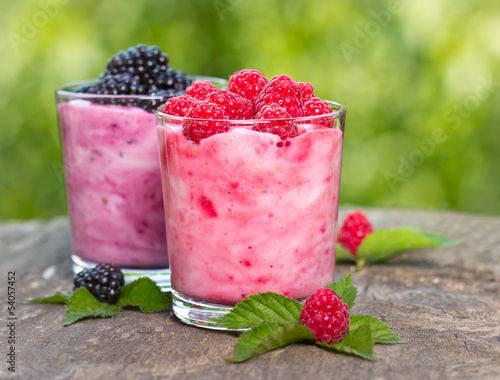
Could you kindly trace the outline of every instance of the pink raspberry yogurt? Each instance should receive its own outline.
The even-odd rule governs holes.
[[[170,258],[172,289],[186,297],[221,304],[234,304],[257,292],[273,291],[300,300],[333,281],[335,258],[335,243],[343,137],[342,130],[310,125],[303,125],[298,136],[283,142],[279,136],[243,128],[235,128],[226,133],[217,134],[202,140],[197,144],[182,136],[181,127],[165,122],[165,126],[158,127],[163,169],[163,184],[165,188],[168,247]]]

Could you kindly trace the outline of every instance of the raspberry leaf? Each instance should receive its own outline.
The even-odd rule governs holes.
[[[119,313],[120,307],[116,305],[103,304],[96,299],[86,288],[83,287],[76,290],[69,300],[66,309],[66,326],[85,318],[111,317]]]
[[[365,324],[353,330],[350,330],[343,340],[333,345],[331,345],[324,343],[316,343],[325,349],[358,356],[370,360],[374,360],[373,350],[373,346],[375,342],[373,330],[371,324]]]
[[[38,303],[49,303],[62,304],[66,304],[70,298],[73,293],[74,292],[56,292],[54,295],[46,297],[42,297],[34,299],[30,299],[25,302]]]
[[[356,262],[356,258],[357,257],[352,254],[345,248],[342,245],[338,244],[336,246],[336,262]]]
[[[341,299],[344,303],[345,302],[351,310],[354,305],[357,294],[357,289],[352,283],[352,278],[351,274],[349,274],[342,279],[325,287],[334,291]]]
[[[299,324],[302,305],[297,301],[279,294],[271,292],[267,292],[248,296],[247,299],[240,302],[227,314],[221,317],[212,319],[216,326],[232,329],[242,329],[256,326],[267,323],[274,323],[280,325],[292,323]]]
[[[439,244],[439,246],[451,246],[456,245],[460,243],[460,241],[451,240],[447,238],[442,235],[436,233],[426,232],[422,232],[426,237],[430,239],[435,243]]]
[[[388,325],[380,321],[375,317],[367,315],[356,315],[350,317],[350,330],[355,330],[360,327],[367,324],[371,325],[373,331],[373,335],[375,343],[382,344],[405,343],[400,337],[393,333]]]
[[[358,250],[357,255],[359,260],[357,267],[358,269],[368,263],[373,263],[382,261],[395,256],[403,251],[432,247],[443,246],[450,246],[460,243],[449,239],[441,235],[432,233],[425,233],[412,228],[397,228],[395,229],[380,229],[373,232],[364,239]]]
[[[172,304],[170,296],[165,296],[164,294],[155,282],[149,278],[143,277],[124,286],[119,300],[117,304],[118,306],[125,307],[129,306],[138,307],[143,312],[159,312],[169,307]]]
[[[224,360],[235,363],[242,362],[259,355],[275,349],[281,347],[297,342],[307,340],[314,340],[315,337],[312,331],[307,327],[293,323],[284,325],[266,323],[258,326],[242,334],[238,341],[233,358]]]

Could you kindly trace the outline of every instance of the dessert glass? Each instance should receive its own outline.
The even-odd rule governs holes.
[[[273,291],[301,301],[320,288],[334,281],[335,247],[344,127],[346,110],[339,103],[329,102],[333,111],[326,115],[275,120],[223,120],[229,130],[203,139],[198,144],[186,138],[181,132],[185,123],[213,123],[213,120],[191,119],[164,114],[161,108],[157,113],[158,137],[160,148],[168,246],[172,286],[173,310],[176,316],[184,322],[209,328],[217,328],[211,319],[225,314],[246,296],[260,292]],[[277,135],[251,130],[257,124],[270,125],[276,123],[295,123],[300,135],[284,140]]]
[[[67,84],[56,90],[57,109],[71,235],[73,269],[75,273],[102,263],[110,263],[121,268],[127,282],[147,275],[166,291],[170,289],[170,274],[165,233],[165,223],[159,157],[154,110],[166,101],[164,97],[141,95],[101,95],[73,92],[79,85],[95,80]],[[223,88],[227,81],[210,78]]]

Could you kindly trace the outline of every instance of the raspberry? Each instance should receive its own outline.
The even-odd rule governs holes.
[[[314,116],[326,114],[333,112],[330,106],[326,101],[316,97],[312,97],[311,99],[305,102],[303,110],[304,112],[304,116]],[[332,128],[334,121],[332,117],[325,117],[321,118],[314,118],[314,124],[327,128]]]
[[[185,120],[183,127],[183,135],[196,143],[199,143],[203,139],[218,133],[227,132],[229,128],[226,122],[222,121],[228,118],[226,112],[218,105],[204,101],[198,101],[193,104],[191,109],[186,115],[187,118],[200,119],[204,120]]]
[[[263,106],[259,112],[255,115],[255,119],[276,119],[291,118],[290,114],[286,111],[286,109],[282,107],[275,103],[271,103],[273,104]]]
[[[291,79],[288,75],[284,75],[275,76],[267,83],[256,102],[255,109],[258,113],[264,105],[275,103],[282,107],[284,107],[292,117],[301,117],[303,114],[303,102],[301,98],[301,91],[300,87],[295,80]]]
[[[230,119],[250,119],[254,113],[254,109],[252,105],[248,100],[237,94],[220,90],[222,91],[215,91],[208,95],[206,101],[219,105],[228,115]]]
[[[190,109],[197,100],[194,97],[186,96],[179,96],[171,99],[165,103],[164,112],[166,114],[183,117],[188,113]]]
[[[325,101],[317,97],[312,97],[312,98],[304,103],[304,116],[313,116],[331,113],[333,111],[332,110],[329,104]]]
[[[228,118],[227,114],[219,105],[215,104],[205,101],[195,101],[192,105],[190,110],[185,116],[189,118],[206,119],[213,119],[211,120],[221,119],[223,120]]]
[[[236,72],[229,78],[228,89],[229,92],[235,93],[247,99],[252,103],[256,101],[262,91],[264,87],[268,82],[268,80],[265,75],[261,73],[257,70],[251,69],[245,69],[240,71]]]
[[[314,90],[312,84],[305,82],[298,82],[298,84],[301,90],[301,97],[304,103],[305,102],[309,100],[314,97],[315,97]]]
[[[350,326],[349,311],[347,304],[343,302],[337,294],[331,289],[324,288],[318,290],[307,299],[301,311],[300,318],[300,323],[310,328],[316,337],[318,342],[323,342],[329,344],[334,344],[339,342],[347,335]]]
[[[186,90],[185,94],[200,100],[205,100],[209,94],[215,91],[219,91],[219,88],[218,88],[208,80],[195,80]]]
[[[290,120],[274,120],[268,123],[257,123],[253,128],[253,130],[270,133],[280,136],[281,139],[292,138],[297,136],[298,130],[295,124]],[[291,118],[290,114],[286,110],[286,109],[276,104],[264,105],[261,110],[255,115],[255,119],[284,119]]]
[[[123,273],[117,268],[109,264],[100,264],[94,268],[80,272],[74,276],[74,290],[80,287],[84,287],[100,301],[108,304],[116,303],[119,299],[124,281]]]
[[[355,255],[359,247],[366,236],[373,232],[373,226],[366,216],[360,210],[356,210],[349,213],[345,218],[338,235],[338,242],[352,253]]]

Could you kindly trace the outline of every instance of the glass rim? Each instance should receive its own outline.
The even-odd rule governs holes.
[[[90,79],[85,79],[66,83],[56,88],[55,92],[57,96],[61,96],[69,98],[82,99],[126,99],[149,100],[161,100],[166,99],[164,96],[141,94],[120,94],[116,95],[110,94],[93,94],[71,91],[70,89],[79,85],[85,84],[89,84],[97,82],[99,78],[94,78]],[[188,78],[192,80],[208,80],[213,83],[217,83],[223,86],[227,86],[228,82],[226,79],[217,77],[193,75],[187,75]]]
[[[253,125],[263,123],[268,123],[271,121],[281,121],[288,122],[286,121],[303,122],[327,118],[333,118],[335,119],[344,116],[346,113],[346,108],[340,103],[328,100],[324,100],[331,106],[334,106],[339,109],[326,114],[307,116],[273,119],[208,119],[192,118],[170,115],[163,112],[164,105],[158,108],[156,111],[157,118],[168,119],[178,122],[186,121],[195,122],[223,122],[232,125]],[[166,127],[165,125],[161,125],[162,127]]]

